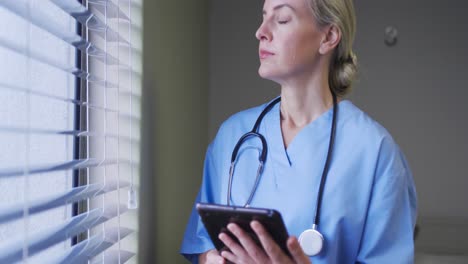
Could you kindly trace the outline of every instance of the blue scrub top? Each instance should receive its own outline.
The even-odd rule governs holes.
[[[416,217],[416,194],[412,174],[403,154],[388,132],[380,125],[348,100],[343,100],[338,105],[337,127],[334,150],[324,190],[319,224],[318,228],[325,238],[325,247],[319,255],[310,258],[314,264],[327,263],[414,263],[413,233]],[[268,152],[264,170],[257,190],[251,203],[252,207],[274,208],[281,213],[290,235],[299,236],[301,232],[312,227],[320,179],[327,154],[333,110],[329,110],[301,130],[285,150],[280,125],[280,107],[277,103],[264,118],[258,131],[267,139]],[[214,141],[209,145],[205,159],[202,184],[195,202],[226,204],[230,162],[232,151],[241,136],[251,130],[257,118],[267,104],[240,112],[231,117],[222,124]],[[239,152],[233,179],[232,196],[232,204],[241,206],[245,204],[254,182],[257,170],[259,153],[261,145],[258,139],[253,138],[244,143]],[[198,254],[214,248],[212,243],[194,206],[182,242],[181,253],[193,263],[197,263]]]

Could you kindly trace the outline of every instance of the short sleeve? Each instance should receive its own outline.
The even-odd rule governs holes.
[[[371,196],[369,203],[364,230],[356,262],[359,263],[377,263],[381,264],[390,263],[414,263],[414,240],[413,235],[416,217],[417,198],[412,174],[404,156],[391,138],[385,138],[381,144],[377,166],[375,173]]]
[[[208,148],[205,158],[202,184],[192,209],[183,239],[180,251],[181,254],[192,263],[198,263],[198,255],[209,250],[215,248],[201,220],[195,207],[195,204],[199,202],[212,202],[214,198],[213,187],[216,183],[213,179],[216,170],[214,166],[212,151],[212,143]]]

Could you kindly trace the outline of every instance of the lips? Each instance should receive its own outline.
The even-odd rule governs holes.
[[[263,49],[260,49],[259,54],[260,59],[265,59],[273,55],[274,55],[274,53]]]

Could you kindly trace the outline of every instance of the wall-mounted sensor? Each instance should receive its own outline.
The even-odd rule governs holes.
[[[385,28],[385,36],[384,41],[387,46],[391,47],[395,45],[396,45],[398,38],[398,31],[395,27],[389,26]]]

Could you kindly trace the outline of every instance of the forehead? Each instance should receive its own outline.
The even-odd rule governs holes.
[[[263,8],[263,12],[264,14],[277,11],[283,9],[289,9],[297,12],[301,10],[305,10],[308,6],[307,0],[265,0],[264,3]]]

